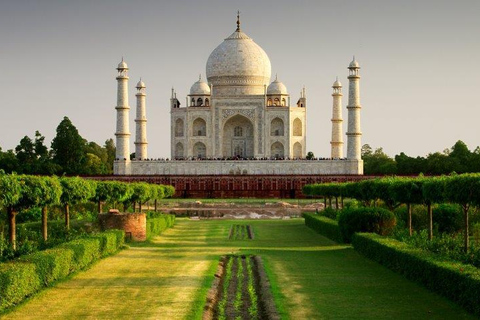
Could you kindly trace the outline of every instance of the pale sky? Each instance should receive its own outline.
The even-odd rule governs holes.
[[[480,85],[480,1],[420,1],[341,1],[289,1],[283,0],[261,1],[146,1],[0,0],[0,146],[4,150],[13,149],[24,135],[33,137],[36,129],[46,136],[48,147],[55,134],[55,129],[64,116],[68,116],[84,138],[102,145],[106,139],[115,137],[116,67],[123,55],[130,69],[131,150],[134,150],[135,85],[141,76],[147,87],[147,130],[150,157],[170,157],[170,127],[169,98],[173,85],[183,106],[191,85],[197,80],[200,72],[205,78],[205,66],[210,52],[235,30],[236,11],[241,10],[242,30],[266,51],[271,61],[273,79],[276,75],[287,87],[293,101],[297,101],[302,85],[307,87],[307,151],[313,151],[316,156],[330,156],[332,85],[337,75],[344,86],[343,114],[345,132],[347,116],[347,67],[354,54],[361,67],[362,143],[381,148],[391,156],[403,151],[411,156],[424,155],[450,147],[458,140],[463,140],[472,150],[480,144],[480,105],[478,95]]]

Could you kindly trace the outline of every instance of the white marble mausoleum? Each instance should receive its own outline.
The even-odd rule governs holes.
[[[241,30],[238,16],[236,30],[214,49],[207,60],[205,81],[201,77],[193,84],[183,105],[172,88],[170,103],[171,131],[171,159],[149,159],[147,146],[146,91],[143,81],[137,83],[136,105],[135,158],[130,161],[130,143],[128,89],[128,67],[123,58],[117,68],[118,73],[116,149],[116,159],[114,165],[114,175],[167,175],[274,174],[278,175],[297,174],[341,174],[363,174],[363,162],[361,158],[360,102],[359,85],[359,66],[355,58],[349,65],[348,127],[347,138],[347,157],[343,156],[342,107],[342,86],[338,79],[333,84],[332,132],[331,141],[331,157],[327,159],[306,159],[307,98],[305,88],[292,100],[287,88],[277,77],[272,82],[270,60],[265,51]],[[309,119],[309,123],[316,123],[316,119]]]

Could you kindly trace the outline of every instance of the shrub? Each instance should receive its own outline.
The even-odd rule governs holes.
[[[446,297],[456,302],[463,307],[478,316],[480,315],[480,304],[478,304],[478,298],[480,295],[480,271],[476,268],[472,266],[446,260],[441,256],[408,245],[393,239],[386,238],[373,234],[354,234],[352,244],[357,251],[369,258],[403,275],[412,280],[420,283]]]
[[[101,256],[101,249],[100,240],[97,238],[86,238],[82,239],[79,239],[68,242],[61,245],[60,248],[72,249],[74,253],[72,266],[70,271],[76,271],[84,268],[92,262],[97,259]]]
[[[304,213],[303,215],[305,219],[305,225],[310,228],[322,235],[334,241],[341,243],[344,242],[337,222],[329,218],[322,216],[315,215],[310,213]]]
[[[22,301],[25,297],[29,296],[38,290],[41,286],[41,282],[36,270],[36,264],[24,262],[8,262],[0,264],[0,312]]]
[[[103,257],[110,255],[116,252],[121,245],[123,245],[124,237],[124,232],[120,230],[112,230],[105,232],[92,236],[91,238],[100,240],[100,255]]]
[[[151,239],[153,237],[158,235],[166,229],[172,226],[173,226],[175,220],[175,216],[171,214],[167,214],[149,213],[150,216],[155,216],[155,218],[147,219],[146,227],[146,231],[147,239]]]
[[[460,231],[464,226],[461,208],[457,205],[451,204],[441,204],[433,208],[433,222],[437,227],[439,232],[451,233]]]
[[[42,251],[26,256],[12,262],[0,263],[0,312],[20,302],[26,297],[31,295],[43,287],[49,285],[53,282],[64,278],[71,273],[84,268],[107,252],[112,253],[118,250],[123,243],[124,239],[124,232],[119,230],[112,230],[104,233],[95,235],[88,238],[74,240],[66,243],[53,249]]]
[[[59,279],[66,277],[70,272],[74,251],[67,249],[50,249],[26,256],[21,259],[23,261],[30,262],[36,266],[36,272],[43,286],[46,286]]]
[[[392,232],[396,224],[396,220],[394,214],[386,209],[374,207],[362,207],[364,208],[349,209],[345,209],[340,212],[338,220],[338,225],[344,241],[348,243],[352,240],[352,235],[356,232],[373,232],[382,235],[387,235]]]
[[[338,211],[331,208],[325,208],[324,210],[320,212],[320,215],[324,216],[331,219],[336,220],[337,218]]]

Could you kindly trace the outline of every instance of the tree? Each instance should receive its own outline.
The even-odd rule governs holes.
[[[107,155],[107,174],[112,174],[113,172],[113,165],[116,155],[116,148],[113,139],[109,139],[105,141],[104,149],[105,148]]]
[[[3,171],[7,173],[18,172],[19,170],[19,164],[16,156],[13,150],[9,150],[6,152],[2,152],[0,147],[0,170],[5,170]]]
[[[444,153],[436,152],[427,156],[426,161],[426,168],[425,173],[436,175],[445,174],[452,173],[450,172],[455,171],[456,166],[453,159]]]
[[[400,154],[395,156],[395,161],[397,165],[397,174],[407,175],[423,173],[427,172],[426,169],[426,159],[422,157],[417,157],[415,158],[407,156],[405,153],[401,152]]]
[[[152,187],[147,183],[141,182],[137,182],[139,183],[132,183],[133,194],[131,195],[130,200],[133,204],[135,211],[135,203],[139,203],[139,211],[141,214],[142,210],[142,204],[154,198],[155,197],[155,193]]]
[[[21,166],[19,171],[22,173],[31,173],[35,172],[37,165],[37,157],[35,153],[35,144],[28,136],[24,136],[20,141],[19,145],[16,146],[15,150],[18,161]]]
[[[462,173],[471,172],[471,169],[469,167],[470,161],[472,154],[465,143],[459,139],[452,148],[450,153],[448,156],[454,164],[454,168],[453,168],[456,173]]]
[[[394,200],[401,203],[405,203],[407,205],[409,234],[412,235],[412,204],[418,204],[423,203],[422,183],[422,179],[416,178],[394,178],[388,188],[390,195]]]
[[[102,161],[97,155],[90,153],[86,153],[85,163],[81,172],[82,174],[97,175],[106,174],[107,170],[105,165]]]
[[[115,186],[117,182],[113,181],[98,181],[96,184],[96,190],[95,195],[93,199],[97,202],[98,212],[99,213],[103,212],[102,211],[102,203],[107,201],[111,199],[114,194]]]
[[[114,203],[115,208],[117,203],[122,203],[124,211],[126,211],[128,203],[133,193],[133,189],[131,185],[132,184],[116,181],[115,180],[112,187],[110,196],[110,200]]]
[[[306,158],[307,160],[311,160],[315,157],[313,152],[309,151],[306,156]]]
[[[47,241],[48,237],[47,218],[48,220],[48,206],[60,204],[60,201],[62,193],[62,187],[58,178],[54,176],[52,177],[43,177],[44,182],[43,187],[41,191],[41,198],[39,204],[42,208],[42,236],[44,241]]]
[[[373,153],[369,145],[364,145],[362,148],[362,158],[364,161],[364,174],[395,174],[397,170],[395,160],[391,158],[383,152],[383,148],[377,148]]]
[[[68,117],[64,117],[64,118],[56,129],[56,135],[52,142],[51,148],[54,162],[61,166],[63,171],[68,174],[80,173],[85,162],[85,140],[81,137],[76,128],[69,119]]]
[[[422,192],[424,201],[427,205],[427,209],[429,218],[429,234],[428,236],[430,240],[433,238],[433,220],[432,203],[443,203],[445,200],[445,189],[446,177],[436,177],[434,178],[427,178],[423,181],[422,188]]]
[[[21,183],[16,175],[7,175],[0,171],[0,206],[7,208],[7,218],[9,226],[9,241],[15,251],[16,248],[16,226],[15,219],[16,213],[15,208],[20,200],[22,189]]]
[[[70,222],[70,215],[69,206],[73,204],[84,203],[88,201],[89,199],[94,198],[96,189],[95,182],[87,180],[77,177],[68,178],[63,176],[60,180],[62,187],[61,203],[64,207],[65,219],[65,226],[67,230],[69,230]]]
[[[448,178],[445,183],[445,196],[446,200],[459,204],[462,206],[464,217],[464,251],[467,252],[469,247],[469,210],[470,206],[476,204],[476,205],[480,204],[480,174],[464,174],[462,175],[456,175]]]

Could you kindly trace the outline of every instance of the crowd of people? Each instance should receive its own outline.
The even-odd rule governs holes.
[[[169,158],[143,159],[132,159],[132,161],[161,161],[165,162],[170,161],[273,161],[271,160],[278,161],[310,161],[333,160],[348,160],[345,158],[332,158],[314,157],[310,158],[292,157],[245,157],[238,156],[234,157],[178,157],[170,159]]]

